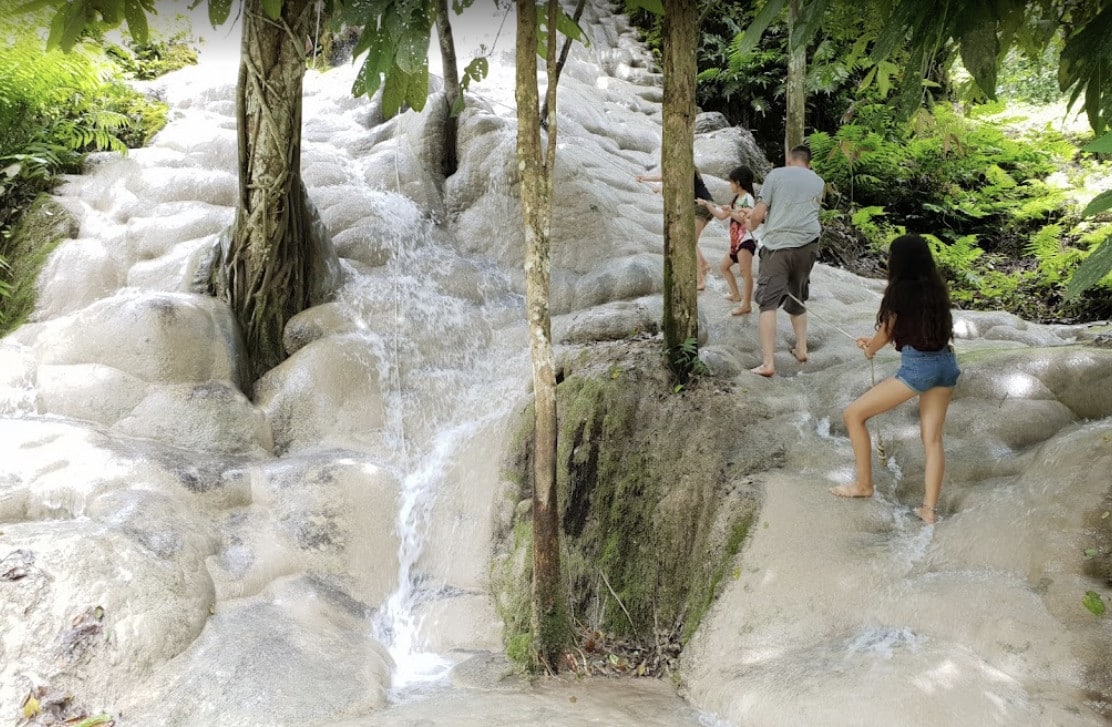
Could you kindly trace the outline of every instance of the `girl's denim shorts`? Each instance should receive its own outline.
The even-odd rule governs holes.
[[[938,351],[922,352],[906,344],[901,351],[901,365],[895,376],[917,393],[921,394],[935,387],[954,387],[961,373],[951,346]]]

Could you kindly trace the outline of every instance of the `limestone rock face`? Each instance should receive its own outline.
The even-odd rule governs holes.
[[[235,64],[188,68],[151,84],[174,109],[149,149],[91,156],[85,174],[69,176],[55,194],[74,219],[41,276],[33,319],[0,342],[0,714],[15,715],[33,690],[69,694],[85,714],[110,713],[121,726],[402,724],[387,696],[421,665],[502,649],[503,621],[492,600],[491,553],[509,536],[525,496],[503,460],[530,399],[531,375],[524,312],[524,244],[510,52],[500,44],[488,78],[470,85],[458,123],[458,172],[443,179],[445,111],[437,83],[424,111],[383,118],[381,96],[352,98],[355,66],[306,74],[301,166],[317,234],[312,307],[290,318],[282,340],[291,357],[257,381],[249,381],[238,326],[225,303],[196,293],[236,213]],[[955,345],[963,371],[946,420],[942,524],[924,529],[910,513],[923,497],[923,458],[917,410],[908,403],[874,421],[876,496],[855,502],[834,500],[827,488],[853,478],[853,458],[841,416],[848,402],[899,367],[891,349],[866,362],[851,338],[872,332],[883,283],[820,264],[812,277],[806,364],[789,353],[798,343],[785,315],[777,318],[774,379],[755,377],[758,314],[733,316],[717,271],[698,298],[700,358],[710,372],[679,390],[660,368],[628,388],[662,413],[635,423],[655,431],[653,456],[675,466],[666,448],[684,441],[684,460],[646,511],[668,515],[675,543],[734,541],[740,558],[698,575],[719,600],[682,611],[693,631],[679,671],[693,705],[741,724],[825,724],[836,714],[895,724],[1094,724],[1085,694],[1112,703],[1111,624],[1078,605],[1087,590],[1112,600],[1107,583],[1086,575],[1084,557],[1108,491],[1112,353],[1076,327],[1042,326],[999,312],[955,312]],[[605,0],[588,0],[581,23],[592,45],[574,45],[560,88],[551,245],[553,333],[563,374],[592,356],[600,378],[627,376],[620,351],[637,346],[655,362],[662,309],[663,212],[660,194],[635,176],[660,171],[661,73],[627,21]],[[738,164],[769,170],[749,133],[707,113],[698,119],[694,155],[717,202],[730,199],[726,175]],[[536,692],[523,689],[509,710],[499,695],[468,693],[466,702],[490,727],[539,723],[553,712],[522,707]],[[612,724],[697,724],[595,701],[587,720]],[[742,494],[759,511],[743,538],[708,505]],[[713,265],[729,250],[726,225],[712,221],[697,244]],[[618,481],[635,469],[617,440]],[[678,561],[663,549],[651,555],[663,569]],[[580,561],[585,580],[605,571]],[[651,597],[638,614],[652,620]]]

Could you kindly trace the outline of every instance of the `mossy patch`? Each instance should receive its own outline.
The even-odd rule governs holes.
[[[557,475],[562,533],[562,568],[569,600],[569,617],[581,628],[630,639],[657,642],[661,633],[685,640],[695,631],[725,579],[737,569],[736,561],[759,507],[759,488],[751,476],[777,465],[760,441],[761,425],[769,413],[756,399],[724,383],[707,378],[676,394],[656,341],[627,341],[595,346],[565,357],[563,382],[558,387],[559,441]],[[498,591],[509,645],[516,644],[527,625],[529,560],[522,557],[524,533],[515,524],[513,542],[507,532],[503,556],[496,560]],[[527,412],[509,459],[507,479],[522,480],[521,505],[531,494],[531,414]],[[518,507],[518,523],[528,520],[528,508]]]
[[[13,230],[11,236],[0,245],[0,254],[7,262],[8,270],[0,270],[0,279],[10,287],[8,296],[0,300],[0,336],[5,335],[24,323],[34,309],[37,279],[50,254],[60,242],[77,234],[78,224],[72,215],[47,194],[41,194],[29,207]]]

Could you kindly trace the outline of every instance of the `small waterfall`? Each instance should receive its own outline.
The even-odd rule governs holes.
[[[508,277],[495,266],[463,258],[451,244],[451,239],[408,198],[388,192],[363,188],[357,191],[370,201],[386,233],[377,239],[386,264],[373,268],[347,263],[347,283],[337,296],[341,308],[360,328],[382,384],[385,415],[383,439],[388,451],[386,465],[400,481],[399,506],[395,525],[399,541],[397,585],[374,618],[374,637],[387,646],[396,666],[392,682],[394,692],[443,677],[454,662],[425,648],[421,609],[452,589],[424,571],[420,560],[433,538],[438,547],[451,547],[451,532],[430,533],[432,510],[459,453],[483,427],[505,416],[521,394],[522,366],[527,366],[521,296],[511,292]]]

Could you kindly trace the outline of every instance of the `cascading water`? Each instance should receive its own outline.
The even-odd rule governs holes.
[[[505,416],[521,394],[519,387],[524,363],[521,296],[511,292],[508,277],[494,265],[463,259],[457,250],[437,240],[433,223],[405,196],[362,189],[389,234],[379,240],[388,259],[384,266],[365,272],[350,264],[345,271],[348,281],[338,295],[339,307],[359,324],[382,383],[386,415],[383,436],[391,457],[383,463],[401,482],[396,527],[399,541],[397,585],[375,617],[374,636],[388,647],[395,664],[392,686],[397,693],[410,685],[443,677],[454,661],[424,649],[419,609],[440,596],[445,586],[421,571],[420,559],[430,536],[450,545],[452,532],[429,533],[430,512],[460,450],[485,426]]]

